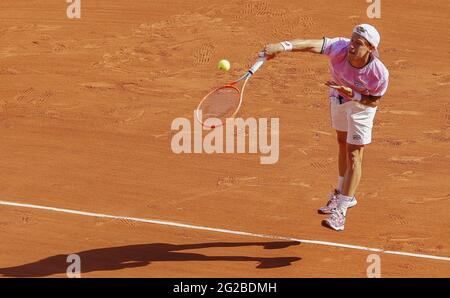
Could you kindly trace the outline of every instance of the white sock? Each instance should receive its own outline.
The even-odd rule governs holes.
[[[344,178],[343,176],[339,176],[338,179],[338,188],[337,188],[339,192],[342,192],[343,182],[344,182]]]

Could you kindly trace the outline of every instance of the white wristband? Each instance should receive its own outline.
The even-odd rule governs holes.
[[[352,99],[357,101],[361,101],[362,98],[362,94],[356,91],[353,91],[353,95]]]
[[[285,51],[288,52],[292,51],[293,47],[292,43],[288,41],[284,41],[282,42],[281,43],[281,44]]]

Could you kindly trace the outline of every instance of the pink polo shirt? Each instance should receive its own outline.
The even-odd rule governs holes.
[[[372,55],[372,60],[364,67],[360,69],[354,67],[347,61],[348,48],[350,43],[350,39],[344,38],[335,38],[331,39],[325,37],[322,53],[330,57],[330,69],[333,80],[340,85],[349,87],[358,92],[365,95],[379,96],[383,96],[388,88],[389,72],[382,62],[376,57]],[[335,90],[330,87],[330,96],[337,96],[340,94]],[[351,99],[343,97],[345,102],[351,100]]]

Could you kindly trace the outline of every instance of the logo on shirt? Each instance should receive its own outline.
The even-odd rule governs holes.
[[[366,87],[366,83],[359,81],[354,81],[353,84],[358,90],[364,90],[362,89],[366,90],[365,85]]]
[[[364,83],[360,81],[354,81],[354,86],[358,88],[363,88],[365,84],[366,83]]]

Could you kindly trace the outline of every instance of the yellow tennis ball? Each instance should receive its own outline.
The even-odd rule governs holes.
[[[229,61],[224,59],[222,60],[220,60],[218,64],[218,68],[221,70],[228,71],[231,67],[231,65]]]

